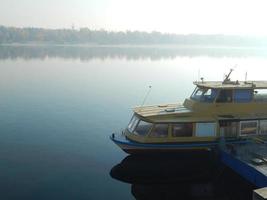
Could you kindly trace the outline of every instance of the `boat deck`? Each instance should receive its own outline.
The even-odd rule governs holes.
[[[221,148],[221,161],[226,165],[231,168],[246,179],[252,183],[256,186],[261,187],[267,187],[267,137],[258,137],[248,143],[240,144],[236,144],[226,145]]]

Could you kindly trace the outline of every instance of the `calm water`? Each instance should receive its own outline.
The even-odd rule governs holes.
[[[125,127],[131,115],[131,108],[141,103],[150,84],[153,89],[145,104],[164,103],[181,101],[189,95],[193,89],[192,81],[202,76],[207,80],[222,80],[224,73],[228,73],[230,68],[235,68],[233,79],[243,80],[247,71],[249,79],[266,80],[267,62],[267,49],[241,49],[237,48],[227,49],[206,48],[150,47],[66,47],[62,46],[52,47],[43,46],[35,47],[12,46],[10,47],[0,47],[0,123],[1,127],[0,138],[0,199],[139,199],[250,199],[249,185],[237,176],[233,176],[231,171],[224,169],[214,170],[214,165],[211,158],[189,160],[184,156],[170,155],[166,157],[161,156],[149,158],[137,156],[128,156],[112,143],[108,137],[113,131],[119,131]],[[238,190],[232,189],[238,186]]]

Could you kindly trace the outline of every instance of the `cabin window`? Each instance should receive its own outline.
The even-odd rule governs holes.
[[[150,135],[153,137],[167,137],[168,135],[168,124],[155,124],[155,125]]]
[[[140,120],[134,132],[134,133],[138,135],[145,136],[147,133],[148,135],[148,133],[152,127],[153,124],[151,123]]]
[[[248,89],[236,89],[234,92],[234,102],[240,103],[244,103],[249,102],[252,100],[252,90]]]
[[[260,134],[267,134],[267,120],[260,120]]]
[[[258,90],[254,90],[254,100],[258,102],[266,102],[267,100],[267,89],[256,89]]]
[[[204,91],[204,89],[203,88],[199,88],[197,87],[194,91],[192,95],[191,94],[191,99],[198,100],[200,100],[202,95]]]
[[[240,122],[240,134],[243,135],[253,135],[257,134],[258,122],[259,121],[244,121]]]
[[[203,98],[202,96],[203,100],[201,101],[208,102],[213,102],[217,95],[217,90],[213,89],[207,89],[203,94]]]
[[[193,134],[193,124],[191,123],[180,123],[178,124],[173,124],[172,127],[172,136],[175,137],[191,137]]]
[[[209,88],[196,88],[192,95],[191,94],[191,99],[192,99],[203,102],[213,102],[217,95],[217,90]]]
[[[133,132],[135,128],[139,121],[139,119],[134,115],[130,121],[128,126],[128,130],[131,132]]]
[[[230,103],[232,102],[233,90],[221,90],[219,95],[216,101],[216,102],[221,103]]]
[[[196,136],[202,137],[215,136],[216,134],[216,123],[196,123]]]

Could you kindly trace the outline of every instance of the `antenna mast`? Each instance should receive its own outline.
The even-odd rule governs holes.
[[[229,78],[233,70],[234,69],[230,69],[230,71],[226,77],[225,78],[223,82],[224,83],[228,82],[229,80],[230,82],[230,78]]]
[[[143,106],[145,102],[151,91],[152,87],[150,84],[147,94],[146,92],[146,94],[142,103],[141,106]]]

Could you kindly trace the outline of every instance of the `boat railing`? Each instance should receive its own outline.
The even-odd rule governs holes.
[[[116,131],[111,134],[111,138],[113,138],[113,139],[117,136],[125,136],[125,130],[121,129],[120,131]]]

